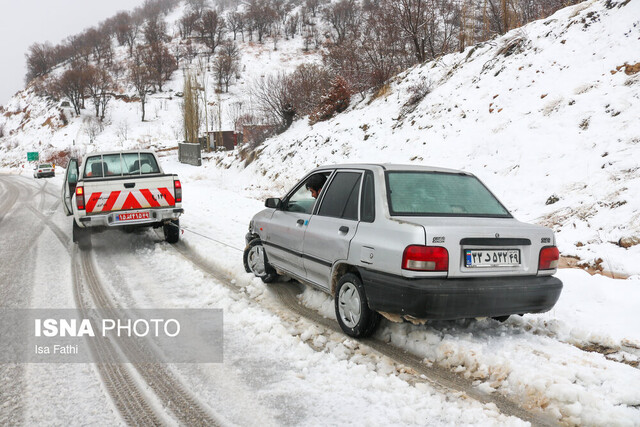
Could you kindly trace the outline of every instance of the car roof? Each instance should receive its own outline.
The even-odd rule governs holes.
[[[323,165],[313,170],[332,169],[360,169],[377,170],[381,169],[387,171],[405,171],[428,172],[457,173],[462,173],[471,175],[470,173],[460,170],[445,168],[423,165],[414,165],[402,164],[382,163],[378,164],[374,163],[351,163],[347,164],[343,164]]]
[[[131,150],[109,151],[99,151],[90,153],[86,153],[85,157],[102,155],[119,154],[140,153],[149,153],[153,154],[156,153],[152,150],[146,149],[142,149],[138,150]]]

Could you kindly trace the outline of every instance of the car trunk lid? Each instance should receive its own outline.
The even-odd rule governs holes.
[[[553,244],[552,232],[542,227],[523,223],[511,218],[446,217],[446,221],[441,217],[405,217],[404,220],[424,226],[427,246],[439,246],[447,249],[449,258],[448,277],[522,276],[537,274],[540,248]]]

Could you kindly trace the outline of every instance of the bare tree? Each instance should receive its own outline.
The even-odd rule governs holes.
[[[95,116],[101,120],[104,120],[107,105],[111,98],[111,93],[114,88],[114,83],[111,77],[107,71],[90,65],[85,69],[86,77],[87,89],[95,109]]]
[[[225,92],[228,92],[231,79],[239,72],[239,59],[240,55],[237,46],[232,42],[227,42],[223,44],[223,48],[218,56],[214,65],[214,69],[218,81],[218,85],[221,89],[223,84],[225,85]]]
[[[311,114],[318,106],[324,93],[330,88],[331,76],[325,69],[316,65],[305,64],[299,67],[291,74],[280,73],[262,78],[254,83],[250,90],[252,98],[269,122],[280,125],[280,131],[286,130],[292,123],[295,117]]]
[[[27,67],[27,73],[26,77],[27,83],[37,77],[47,74],[52,68],[54,64],[53,57],[53,48],[51,44],[47,42],[48,43],[35,43],[30,46],[27,53],[25,54]]]
[[[169,40],[167,33],[167,26],[165,21],[159,15],[155,15],[148,19],[144,27],[143,31],[146,43],[146,44],[150,46],[165,42]]]
[[[133,85],[140,100],[142,113],[141,121],[145,121],[145,108],[147,100],[147,94],[153,87],[153,79],[152,74],[147,65],[144,59],[146,54],[145,52],[145,48],[138,46],[134,51],[134,53],[129,64],[129,75],[130,83]]]
[[[233,123],[234,127],[234,131],[240,131],[241,125],[241,119],[244,115],[243,102],[237,101],[230,104],[227,108],[227,119]]]
[[[277,19],[277,15],[273,8],[270,5],[267,0],[251,0],[248,7],[247,18],[251,22],[250,29],[250,39],[254,29],[257,34],[259,43],[263,43],[263,37],[267,34],[272,23]]]
[[[191,35],[195,28],[197,23],[199,19],[199,15],[194,12],[190,12],[192,13],[186,12],[180,19],[178,23],[181,38],[185,39],[192,36]]]
[[[159,91],[162,92],[162,86],[165,81],[169,80],[172,74],[178,67],[176,60],[173,57],[164,43],[160,42],[151,45],[146,49],[144,51],[144,60],[153,82],[157,86]]]
[[[204,11],[207,7],[208,0],[188,0],[185,2],[189,5],[189,9],[195,14],[197,18],[201,17]]]
[[[279,124],[282,130],[286,130],[292,123],[295,116],[295,111],[293,105],[293,98],[287,75],[282,72],[277,74],[263,77],[254,82],[250,90],[251,95],[264,115],[272,124]]]
[[[335,33],[334,41],[336,44],[340,44],[346,39],[349,34],[356,34],[358,30],[361,11],[356,1],[354,0],[341,0],[328,6],[324,11],[324,18],[331,26]]]
[[[213,55],[217,47],[219,46],[223,39],[225,28],[225,20],[219,15],[217,11],[209,10],[204,12],[198,23],[198,29],[205,44],[209,49],[209,54]]]
[[[51,82],[52,92],[68,98],[74,109],[75,115],[80,115],[81,109],[84,108],[84,102],[85,92],[87,88],[87,78],[86,67],[81,62],[74,62],[72,66],[63,73],[59,78],[55,79]]]
[[[307,9],[311,12],[313,17],[315,18],[320,5],[320,0],[305,0],[305,5]]]
[[[141,27],[141,22],[139,18],[131,15],[126,12],[120,12],[116,17],[118,17],[115,32],[116,30],[116,37],[120,45],[127,45],[129,49],[129,54],[131,55],[135,46],[135,43]]]
[[[237,33],[241,33],[244,42],[244,39],[245,15],[239,12],[235,11],[227,14],[227,24],[229,28],[233,33],[233,40],[235,41],[237,38]]]

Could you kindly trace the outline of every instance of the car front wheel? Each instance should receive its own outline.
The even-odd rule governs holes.
[[[274,268],[268,263],[264,247],[260,239],[252,239],[245,249],[243,256],[245,271],[252,273],[257,277],[259,277],[263,282],[268,283],[275,281],[278,277],[278,275]]]
[[[347,335],[354,337],[366,337],[371,335],[375,331],[380,319],[380,315],[369,308],[363,286],[359,277],[352,273],[347,273],[339,280],[336,291],[335,298],[335,307],[336,317],[341,328]]]

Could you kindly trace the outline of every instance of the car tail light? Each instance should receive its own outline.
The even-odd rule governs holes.
[[[417,271],[448,271],[448,252],[446,248],[438,247],[411,245],[404,250],[402,264],[402,269]]]
[[[539,259],[539,264],[538,269],[543,270],[556,269],[558,265],[559,257],[559,250],[554,245],[549,247],[543,247],[540,252]]]
[[[85,208],[84,194],[84,190],[82,186],[77,186],[75,191],[76,195],[76,199],[77,209],[80,210],[84,210]]]
[[[180,203],[182,200],[182,191],[181,182],[178,180],[174,180],[174,189],[175,201],[176,203]]]
[[[40,173],[43,171],[41,169],[37,171]]]

